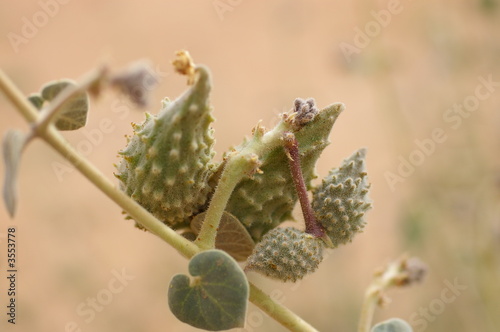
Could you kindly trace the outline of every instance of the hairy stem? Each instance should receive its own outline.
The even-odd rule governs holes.
[[[299,149],[297,140],[294,134],[289,132],[285,132],[283,137],[285,150],[288,156],[288,160],[293,182],[295,186],[303,214],[306,227],[305,232],[319,238],[325,237],[325,232],[322,226],[317,221],[310,203],[301,167]]]
[[[201,229],[195,242],[201,249],[205,250],[210,249],[215,247],[215,240],[220,220],[225,209],[228,201],[234,189],[241,179],[258,171],[258,168],[260,164],[259,157],[268,151],[280,145],[283,133],[289,126],[283,122],[265,134],[263,134],[263,129],[258,126],[254,129],[254,135],[253,139],[249,141],[245,147],[238,151],[233,151],[229,156],[209,206]]]
[[[212,198],[199,234],[195,242],[200,249],[205,250],[211,249],[215,247],[215,240],[220,221],[229,199],[235,187],[242,178],[248,173],[252,172],[257,167],[257,158],[255,157],[234,153],[229,158],[225,166],[214,194]]]
[[[260,289],[250,283],[250,301],[252,302],[271,317],[278,321],[282,325],[291,331],[298,332],[317,332],[317,330],[308,323],[295,314],[295,313],[286,307],[276,302]]]
[[[96,168],[78,153],[62,136],[52,125],[47,127],[39,128],[37,135],[44,140],[69,161],[89,180],[129,214],[133,219],[138,221],[146,228],[170,244],[175,248],[184,256],[189,258],[198,252],[198,248],[195,245],[184,238],[153,216],[146,210],[120,190]],[[41,116],[39,113],[27,99],[12,83],[4,73],[0,70],[0,87],[24,117],[31,123],[35,123],[41,120]]]
[[[365,293],[365,298],[362,306],[360,319],[358,326],[358,332],[369,332],[371,328],[373,320],[375,310],[378,300],[378,293],[375,291]]]
[[[200,251],[199,247],[187,240],[165,225],[133,200],[113,185],[111,181],[103,175],[90,163],[77,152],[61,135],[53,126],[48,126],[45,131],[41,131],[38,136],[49,144],[65,158],[69,161],[90,181],[131,216],[136,221],[169,244],[188,259]],[[292,331],[315,332],[316,330],[292,311],[275,301],[250,282],[250,301],[278,322]],[[36,123],[40,118],[39,113],[21,92],[0,69],[0,88],[16,108],[29,123]],[[286,126],[278,125],[274,130],[264,135],[259,145],[255,146],[250,150],[262,153],[264,150],[280,144],[280,138]]]
[[[26,120],[29,124],[36,122],[38,118],[38,111],[35,110],[33,106],[28,100],[24,94],[19,90],[5,73],[0,68],[0,88],[11,102]]]
[[[405,259],[401,259],[395,261],[390,264],[382,271],[376,273],[372,282],[365,292],[365,296],[361,312],[361,314],[358,326],[358,332],[368,332],[371,330],[375,309],[377,305],[384,305],[384,292],[389,288],[393,286],[399,286],[403,282],[407,283],[410,281],[404,279],[408,277],[404,273],[405,263]]]

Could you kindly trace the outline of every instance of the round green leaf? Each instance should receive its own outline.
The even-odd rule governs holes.
[[[168,300],[171,311],[179,320],[195,327],[211,331],[217,331],[240,327],[244,326],[249,290],[248,282],[244,273],[235,260],[223,251],[214,249],[202,252],[194,256],[189,263],[189,272],[193,278],[180,274],[174,276],[170,283],[168,294]]]
[[[411,326],[405,321],[401,319],[397,318],[391,318],[391,319],[381,322],[377,324],[372,328],[371,332],[412,332],[413,330]]]
[[[61,112],[58,116],[55,123],[56,128],[60,130],[75,130],[85,126],[89,107],[87,93],[83,92],[76,95],[65,103]],[[42,98],[49,102],[56,98],[58,94],[68,86],[73,86],[76,84],[69,80],[62,80],[60,81],[50,82],[43,87],[41,93]]]

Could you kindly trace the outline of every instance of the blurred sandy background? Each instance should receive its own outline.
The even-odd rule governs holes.
[[[148,59],[163,75],[149,111],[156,112],[164,95],[174,98],[185,89],[185,79],[173,73],[170,62],[176,49],[189,49],[196,62],[208,65],[213,73],[217,159],[229,146],[238,144],[259,120],[269,127],[277,122],[277,115],[291,107],[295,97],[314,97],[320,108],[340,100],[348,107],[338,120],[331,135],[332,144],[325,150],[317,168],[321,177],[361,146],[368,147],[368,169],[375,208],[367,214],[368,227],[353,243],[333,251],[317,272],[298,285],[282,284],[252,275],[251,280],[272,293],[321,331],[355,331],[364,291],[373,270],[405,252],[421,257],[429,266],[429,274],[423,285],[390,291],[393,302],[376,313],[375,321],[397,316],[413,322],[416,331],[499,331],[500,281],[500,90],[497,85],[473,112],[466,112],[456,130],[442,118],[454,104],[460,104],[480,86],[479,76],[500,82],[500,9],[495,0],[447,1],[400,1],[389,22],[347,61],[339,45],[355,44],[356,32],[377,24],[371,11],[389,10],[388,1],[218,1],[72,1],[60,5],[55,14],[22,44],[13,47],[8,37],[10,32],[22,36],[22,25],[44,10],[38,1],[0,2],[0,65],[26,94],[37,91],[45,82],[59,78],[78,78],[105,59],[116,69],[138,59]],[[168,282],[175,273],[186,272],[187,262],[161,240],[135,229],[116,206],[75,171],[63,174],[60,182],[52,166],[65,161],[44,143],[36,141],[24,153],[19,181],[19,204],[16,218],[11,220],[4,209],[0,209],[0,295],[0,331],[64,331],[72,321],[83,331],[193,331],[197,330],[177,321],[168,309],[166,295]],[[130,123],[143,121],[143,114],[129,107],[118,113],[115,106],[125,100],[112,92],[93,102],[88,125],[81,131],[64,134],[71,143],[78,146],[103,121],[112,121],[114,129],[93,146],[87,158],[112,179],[117,151],[125,145],[124,135],[131,133]],[[18,227],[18,314],[16,327],[6,323],[5,235],[10,224]],[[415,170],[392,188],[386,180],[387,172],[397,174],[400,161],[418,149],[415,140],[430,139],[434,128],[441,128],[447,137]],[[87,323],[76,307],[107,288],[114,272],[123,270],[135,278]],[[29,127],[4,97],[0,96],[0,130]],[[282,327],[251,306],[247,331],[285,331]],[[448,304],[442,300],[447,280],[465,286]]]

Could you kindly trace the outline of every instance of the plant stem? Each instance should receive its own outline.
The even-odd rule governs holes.
[[[40,127],[37,133],[38,137],[42,138],[65,158],[73,164],[82,174],[129,214],[135,220],[178,250],[185,257],[190,258],[199,251],[198,247],[191,242],[187,240],[153,216],[146,210],[123,192],[114,186],[112,182],[101,173],[72,147],[52,125],[47,127]],[[22,93],[17,88],[4,73],[0,69],[0,87],[11,101],[25,118],[31,123],[36,123],[42,118],[39,113]]]
[[[5,73],[0,68],[0,88],[15,107],[16,107],[17,111],[21,113],[29,124],[36,122],[38,118],[38,112],[34,109],[33,105],[29,102],[25,95],[19,90]]]
[[[303,214],[306,227],[305,232],[319,238],[325,237],[325,232],[322,226],[317,221],[309,200],[307,190],[303,176],[301,166],[299,149],[297,140],[294,134],[289,132],[285,132],[283,137],[285,150],[289,158],[288,159],[293,182],[295,186]]]
[[[369,332],[371,328],[376,305],[384,305],[384,291],[393,286],[398,285],[404,276],[402,273],[402,269],[404,268],[403,259],[399,259],[390,264],[382,271],[376,273],[372,282],[366,291],[358,327],[358,332]]]
[[[369,332],[371,328],[375,310],[378,301],[378,297],[379,293],[375,290],[369,289],[371,290],[366,292],[364,301],[362,306],[360,319],[358,325],[358,332]]]
[[[55,128],[51,126],[45,133],[39,135],[56,150],[68,160],[89,180],[131,216],[135,220],[151,232],[159,237],[168,243],[180,252],[185,258],[190,258],[198,252],[198,247],[164,224],[146,210],[140,205],[115,186],[112,182],[101,173],[97,169],[74,150],[60,135]]]
[[[199,247],[187,240],[165,225],[124,193],[114,186],[112,182],[102,174],[70,145],[53,126],[48,126],[46,130],[39,133],[39,137],[44,140],[70,162],[99,189],[103,192],[131,216],[136,221],[169,244],[188,259],[200,251]],[[312,332],[317,331],[292,311],[275,301],[250,282],[250,301],[278,322],[292,331]],[[29,123],[37,123],[41,115],[1,69],[0,71],[0,88]],[[261,144],[251,149],[261,153],[266,149],[280,144],[280,138],[286,126],[278,125],[276,128],[262,137]]]
[[[227,161],[216,189],[212,198],[199,234],[195,241],[198,247],[203,250],[211,249],[215,247],[215,240],[220,221],[229,199],[235,187],[246,174],[252,172],[257,166],[258,160],[256,156],[244,155],[235,152]]]
[[[202,250],[211,249],[215,247],[215,241],[219,224],[223,213],[227,205],[229,199],[234,189],[241,179],[251,175],[257,171],[260,164],[259,156],[281,144],[283,132],[288,128],[286,124],[282,122],[273,129],[265,134],[263,134],[263,129],[258,126],[254,129],[254,137],[241,150],[232,152],[227,161],[208,208],[205,217],[202,227],[195,242]]]
[[[317,332],[317,330],[308,323],[295,314],[295,313],[286,307],[276,302],[260,289],[250,283],[250,301],[277,321],[282,325],[291,331],[298,332]]]

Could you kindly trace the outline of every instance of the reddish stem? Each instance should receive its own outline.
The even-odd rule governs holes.
[[[299,150],[297,141],[294,134],[286,131],[283,136],[285,150],[288,156],[289,167],[302,210],[306,227],[305,232],[319,238],[325,237],[325,232],[322,226],[317,221],[310,203],[301,167]]]

